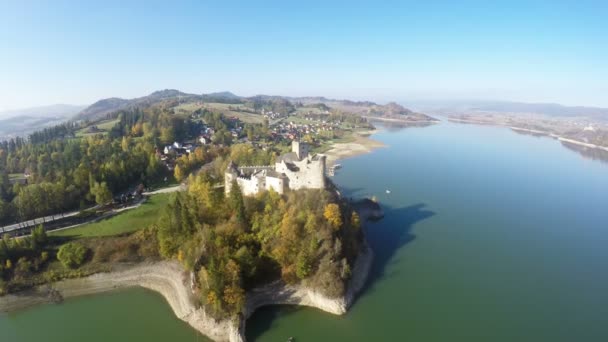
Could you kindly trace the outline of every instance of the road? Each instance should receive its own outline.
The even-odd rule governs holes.
[[[0,228],[0,234],[13,231],[25,227],[31,227],[42,224],[55,221],[56,220],[74,216],[78,215],[82,211],[78,210],[62,214],[61,213],[54,215],[43,217],[38,218],[31,220],[25,221],[10,225],[5,226]],[[186,190],[186,184],[181,184],[176,186],[159,189],[151,192],[146,192],[142,195],[152,195],[157,194],[168,193]],[[95,209],[100,206],[93,206],[95,207],[87,208],[87,210]],[[127,209],[131,209],[134,207],[130,207]]]

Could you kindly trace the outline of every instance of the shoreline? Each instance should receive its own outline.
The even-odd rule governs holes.
[[[136,287],[142,287],[156,292],[162,295],[169,305],[177,318],[187,323],[201,334],[215,341],[246,342],[245,333],[246,321],[260,307],[272,305],[288,305],[309,306],[336,315],[343,315],[353,303],[356,296],[362,289],[366,282],[373,262],[373,253],[365,241],[364,246],[353,267],[353,277],[349,281],[345,295],[337,298],[329,298],[301,284],[295,285],[285,285],[279,281],[248,291],[243,315],[235,319],[216,320],[208,315],[202,307],[198,306],[192,290],[191,275],[175,261],[150,262],[136,265],[124,265],[120,270],[96,274],[83,278],[63,280],[52,284],[40,286],[30,290],[0,297],[0,313],[17,311],[43,304],[51,304],[60,302],[66,299],[104,293]]]
[[[248,291],[243,315],[234,318],[218,320],[208,315],[198,303],[194,293],[194,284],[191,274],[175,261],[146,262],[138,264],[127,264],[117,265],[113,271],[95,274],[82,278],[68,279],[12,294],[0,296],[0,313],[16,311],[43,304],[61,303],[64,299],[98,294],[135,287],[142,287],[159,293],[168,303],[177,318],[187,323],[198,332],[214,341],[245,342],[246,321],[260,307],[272,305],[295,305],[312,307],[336,315],[345,315],[367,282],[372,267],[374,255],[364,235],[362,248],[353,266],[353,275],[347,284],[345,295],[335,298],[330,298],[303,284],[287,285],[279,281]],[[361,211],[361,217],[364,223],[376,213]]]
[[[435,119],[427,115],[426,116],[431,118],[431,120],[412,120],[397,118],[385,117],[377,116],[363,115],[362,117],[372,121],[377,121],[394,122],[412,126],[425,125],[432,124],[440,122],[440,120]]]
[[[448,118],[448,122],[449,121],[456,123],[462,123],[492,126],[504,127],[509,128],[514,131],[526,132],[549,137],[561,142],[565,142],[585,147],[590,148],[606,151],[608,152],[608,147],[589,143],[564,137],[547,131],[543,131],[519,127],[515,126],[511,126],[498,123],[485,122],[481,121],[471,120],[452,118]]]
[[[377,129],[374,130],[354,133],[354,139],[352,142],[338,143],[333,143],[330,149],[322,154],[327,155],[327,165],[330,166],[336,165],[337,161],[361,155],[369,153],[379,148],[388,147],[383,143],[369,137],[369,136],[380,131]]]
[[[53,283],[39,286],[26,291],[0,296],[0,313],[16,311],[43,304],[60,303],[65,299],[105,293],[128,288],[140,287],[157,292],[166,300],[177,318],[185,322],[200,333],[213,341],[246,342],[245,332],[247,320],[261,307],[273,305],[288,305],[307,306],[336,315],[344,315],[353,304],[357,296],[365,286],[372,268],[374,254],[364,235],[363,245],[353,265],[352,276],[347,283],[344,295],[336,298],[330,298],[303,284],[287,285],[279,280],[247,292],[245,305],[243,314],[233,318],[218,320],[208,315],[198,302],[194,294],[193,275],[188,272],[176,261],[147,262],[136,264],[120,264],[113,267],[112,271],[94,274],[83,278],[68,279]],[[330,150],[326,152],[328,165],[332,165],[339,160],[364,154],[386,145],[368,137],[379,130],[374,130],[355,133],[353,142],[332,144]],[[371,212],[360,212],[362,222],[366,222],[375,213]]]

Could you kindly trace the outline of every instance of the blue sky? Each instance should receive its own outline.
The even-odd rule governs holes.
[[[416,100],[459,99],[510,100],[532,102],[554,102],[573,105],[608,106],[608,1],[343,1],[194,1],[190,2],[120,1],[7,1],[0,1],[0,110],[57,103],[86,104],[107,97],[138,97],[159,89],[172,88],[195,93],[229,90],[239,94],[319,95],[344,98],[407,102]]]

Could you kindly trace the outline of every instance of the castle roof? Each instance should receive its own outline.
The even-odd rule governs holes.
[[[284,173],[280,173],[276,171],[272,170],[266,170],[266,177],[277,178],[286,178],[286,176]]]
[[[295,152],[290,152],[279,156],[275,161],[280,163],[280,162],[284,161],[287,163],[293,163],[294,161],[298,161],[300,160]]]

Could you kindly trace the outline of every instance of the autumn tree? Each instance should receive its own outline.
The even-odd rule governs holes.
[[[339,230],[342,225],[343,221],[342,220],[342,215],[340,209],[338,205],[334,203],[331,203],[326,205],[324,212],[324,216],[331,225],[332,226],[334,230]]]
[[[186,177],[185,172],[179,164],[176,164],[174,170],[174,176],[177,181],[180,182]]]

